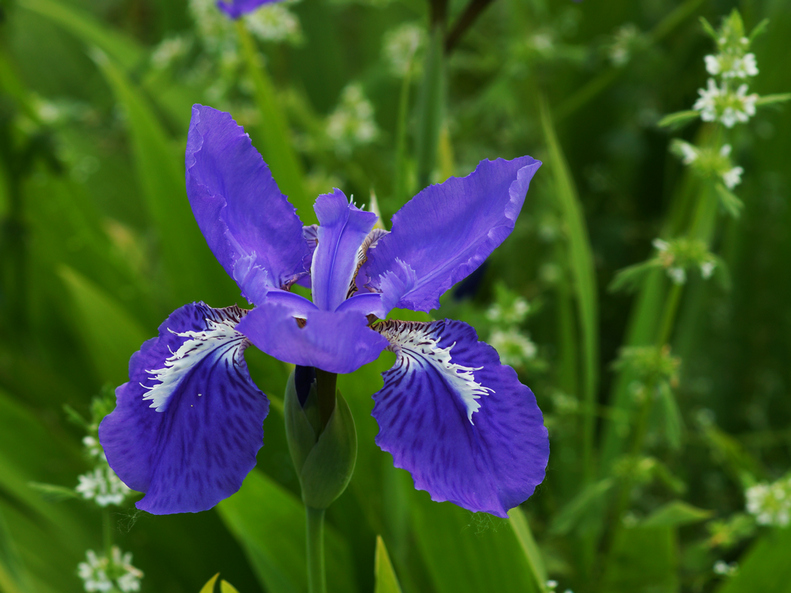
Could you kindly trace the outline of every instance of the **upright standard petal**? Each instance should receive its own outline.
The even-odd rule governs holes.
[[[384,294],[387,302],[395,302],[397,307],[425,311],[439,307],[439,297],[454,284],[475,270],[512,231],[533,175],[541,163],[529,156],[510,160],[481,161],[474,172],[463,178],[451,178],[443,183],[425,188],[393,216],[392,232],[382,237],[368,253],[368,259],[360,271],[367,277],[368,286]]]
[[[429,323],[386,321],[376,327],[388,340],[397,357],[395,366],[383,374],[385,387],[374,395],[375,404],[372,414],[381,428],[375,440],[379,447],[393,455],[395,465],[411,472],[416,488],[428,491],[434,501],[449,501],[475,512],[483,511],[506,518],[509,509],[525,501],[544,478],[549,452],[548,437],[541,412],[530,389],[520,383],[514,370],[500,364],[498,353],[490,346],[478,340],[473,328],[459,321],[442,320]]]
[[[194,303],[177,309],[159,328],[159,337],[148,340],[130,360],[130,380],[116,390],[117,407],[100,425],[99,436],[110,466],[130,488],[147,493],[136,506],[153,514],[204,511],[236,492],[255,463],[257,453],[263,443],[263,422],[268,412],[268,400],[251,380],[242,353],[250,343],[236,328],[245,311],[235,307],[213,309],[203,303]]]
[[[314,252],[311,268],[312,300],[321,310],[334,311],[347,297],[358,266],[359,256],[363,243],[376,222],[377,217],[374,213],[361,210],[347,200],[346,196],[336,188],[332,194],[321,195],[316,200],[314,208],[320,223],[317,232],[318,244]]]
[[[217,3],[218,8],[233,19],[238,19],[244,14],[251,12],[266,4],[274,3],[281,0],[233,0],[227,1],[219,0]]]
[[[266,353],[280,360],[300,366],[312,366],[328,372],[339,373],[349,373],[376,359],[388,344],[387,340],[369,327],[366,315],[357,310],[329,312],[317,309],[299,311],[291,304],[265,303],[251,311],[239,325],[238,330],[245,334],[254,345]]]
[[[287,287],[306,271],[310,250],[294,208],[280,191],[263,159],[252,145],[249,137],[230,115],[205,106],[195,105],[192,112],[186,151],[186,187],[192,209],[199,226],[214,254],[230,276],[234,278],[247,299],[259,303],[269,289]]]

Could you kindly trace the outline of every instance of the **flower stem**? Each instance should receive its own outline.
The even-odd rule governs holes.
[[[326,593],[326,578],[324,554],[324,520],[325,510],[306,506],[307,563],[308,563],[308,589],[309,593]]]
[[[112,522],[109,508],[103,508],[102,511],[103,543],[106,557],[110,558],[113,541],[112,532]]]

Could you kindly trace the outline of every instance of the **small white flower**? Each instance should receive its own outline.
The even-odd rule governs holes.
[[[677,144],[678,149],[682,155],[682,162],[685,164],[690,164],[699,158],[701,152],[697,148],[689,143],[680,140]]]
[[[498,303],[494,303],[485,313],[487,319],[495,323],[507,325],[516,325],[522,323],[530,309],[529,303],[521,297],[517,297],[510,306],[504,307]]]
[[[719,74],[721,71],[720,56],[710,55],[706,55],[704,58],[707,72],[713,76]]]
[[[658,238],[655,238],[652,242],[652,244],[658,251],[663,252],[667,251],[670,247],[670,244],[668,242]]]
[[[700,267],[701,275],[705,280],[711,277],[716,266],[716,261],[711,260],[700,263]]]
[[[387,33],[384,40],[383,54],[393,73],[399,77],[404,77],[412,66],[415,55],[425,42],[425,32],[424,28],[412,23],[407,23]]]
[[[732,576],[738,569],[737,563],[728,563],[722,560],[715,561],[713,568],[713,573],[724,576]]]
[[[744,171],[742,167],[736,166],[727,171],[723,172],[722,175],[723,182],[728,189],[732,189],[741,183],[741,176]]]
[[[671,267],[666,270],[668,275],[675,284],[684,284],[686,280],[686,272],[684,268],[676,267]]]
[[[719,98],[723,95],[723,91],[716,83],[714,79],[710,78],[707,82],[707,88],[697,90],[700,96],[693,106],[693,109],[701,112],[701,119],[705,121],[714,121],[717,117],[717,105]]]

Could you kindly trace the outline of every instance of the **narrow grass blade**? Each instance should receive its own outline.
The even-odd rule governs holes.
[[[542,593],[547,591],[546,585],[548,576],[540,550],[534,538],[526,516],[520,507],[516,507],[509,512],[509,517],[511,525],[515,533],[534,576],[538,590]]]
[[[541,123],[549,155],[547,165],[553,177],[560,212],[568,232],[568,266],[572,275],[581,339],[582,392],[583,410],[582,458],[585,483],[591,483],[594,473],[593,445],[594,435],[594,413],[598,383],[598,305],[593,258],[583,213],[577,194],[576,188],[557,137],[551,115],[545,98],[541,96],[539,100]]]

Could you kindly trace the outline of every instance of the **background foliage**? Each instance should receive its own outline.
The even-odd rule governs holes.
[[[622,347],[651,344],[672,285],[661,270],[647,277],[636,294],[607,292],[617,270],[651,257],[653,238],[679,235],[702,184],[668,150],[672,137],[703,143],[713,131],[698,121],[673,133],[656,125],[664,114],[690,109],[707,77],[702,56],[714,50],[697,17],[716,24],[736,6],[750,29],[768,17],[770,26],[752,45],[761,71],[752,88],[761,94],[791,91],[787,63],[791,18],[787,0],[624,0],[596,1],[496,0],[447,56],[447,99],[433,180],[469,173],[480,159],[530,154],[544,160],[515,231],[472,282],[467,282],[434,314],[473,322],[483,340],[499,328],[490,307],[508,308],[518,296],[531,304],[526,321],[503,324],[528,335],[538,350],[514,363],[544,409],[552,447],[546,482],[508,521],[472,514],[447,503],[435,504],[373,444],[377,426],[369,414],[390,355],[339,381],[355,416],[361,447],[351,488],[329,510],[328,568],[331,591],[364,591],[408,591],[545,591],[547,578],[576,591],[790,591],[791,530],[757,524],[744,513],[746,488],[787,474],[791,449],[791,314],[790,109],[767,109],[729,134],[734,160],[746,169],[736,192],[745,204],[739,220],[713,211],[707,238],[731,276],[726,284],[688,277],[669,340],[680,365],[647,413],[643,438],[634,441],[636,363],[614,364]],[[307,222],[314,196],[335,186],[366,201],[374,191],[385,220],[416,191],[421,172],[417,105],[424,53],[394,66],[385,47],[394,29],[410,23],[415,42],[426,29],[428,5],[421,0],[304,0],[282,8],[290,12],[236,27],[202,0],[19,0],[3,2],[0,26],[0,576],[0,591],[79,592],[76,568],[87,549],[102,547],[101,515],[84,500],[55,500],[30,482],[72,487],[89,466],[80,443],[85,430],[68,422],[64,404],[89,417],[92,397],[125,381],[128,358],[174,308],[197,299],[221,307],[239,301],[238,290],[211,255],[192,218],[184,192],[183,155],[191,104],[199,102],[229,111],[244,125]],[[281,398],[289,368],[250,348],[246,355],[255,381],[274,401],[257,467],[238,494],[203,514],[155,517],[126,508],[110,512],[114,539],[145,573],[142,591],[195,592],[218,570],[242,593],[304,591],[303,516],[298,486],[285,444]],[[719,560],[738,563],[738,570],[713,569]],[[465,4],[450,3],[451,22]]]

